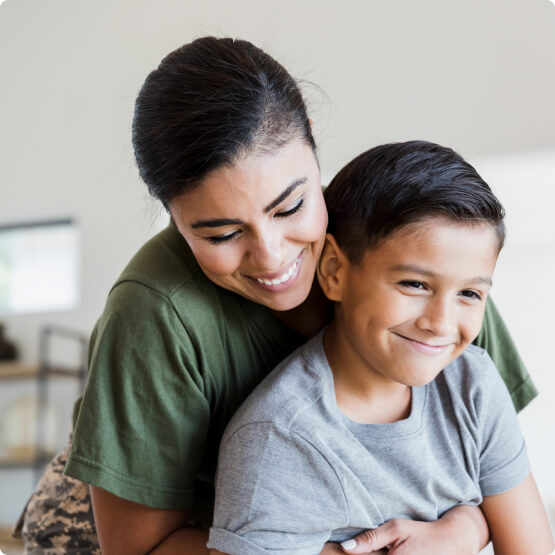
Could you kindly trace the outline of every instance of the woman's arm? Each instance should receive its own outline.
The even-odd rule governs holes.
[[[553,552],[555,546],[544,507],[532,474],[529,474],[527,478],[519,485],[506,492],[496,495],[485,497],[481,506],[483,510],[489,526],[494,549],[496,555],[517,555],[525,553],[537,555],[547,555]]]
[[[206,530],[185,527],[187,520],[187,513],[183,511],[156,509],[122,499],[100,488],[91,485],[90,489],[95,522],[102,552],[106,555],[126,553],[131,554],[143,554],[150,553],[158,555],[181,553],[193,555],[208,555],[206,545],[208,534]]]
[[[491,297],[488,297],[481,330],[474,343],[488,352],[511,395],[512,401],[517,412],[521,411],[538,393],[517,350],[508,330],[500,314]]]

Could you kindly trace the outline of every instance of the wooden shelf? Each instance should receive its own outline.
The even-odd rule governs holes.
[[[27,448],[21,448],[12,450],[9,452],[0,454],[0,469],[12,469],[24,467],[32,467],[37,465],[37,461],[48,461],[54,457],[55,452],[39,451],[32,447]]]
[[[36,378],[38,375],[38,365],[29,363],[6,361],[0,362],[0,380],[7,379],[15,379]]]
[[[21,362],[5,362],[0,362],[0,380],[36,379],[39,375],[40,366],[37,364]],[[64,377],[71,376],[75,377],[80,375],[81,371],[79,369],[75,368],[57,366],[55,367],[49,367],[48,370],[49,377]]]

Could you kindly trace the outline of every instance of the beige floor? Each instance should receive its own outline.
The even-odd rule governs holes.
[[[22,555],[23,551],[23,546],[22,542],[15,539],[11,537],[11,530],[3,528],[0,528],[0,551],[5,555]]]
[[[0,552],[4,554],[5,555],[22,555],[23,553],[23,545],[18,543],[16,543],[10,544],[12,543],[4,545],[0,548]]]

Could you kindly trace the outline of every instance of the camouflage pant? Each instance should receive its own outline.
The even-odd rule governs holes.
[[[24,540],[26,555],[58,555],[64,553],[84,555],[101,555],[93,517],[88,485],[63,474],[69,448],[69,445],[49,463],[35,491],[31,497],[16,527],[14,535],[21,534]]]

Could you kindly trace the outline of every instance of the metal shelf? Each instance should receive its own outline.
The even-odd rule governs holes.
[[[39,359],[39,364],[32,364],[20,362],[0,362],[0,380],[34,380],[38,383],[35,445],[15,453],[6,453],[4,456],[0,455],[0,469],[34,468],[36,481],[40,478],[45,467],[55,454],[44,448],[43,443],[46,433],[45,427],[47,420],[46,416],[49,392],[49,384],[52,379],[74,379],[78,381],[78,395],[83,392],[86,384],[87,374],[87,360],[88,338],[84,335],[74,330],[56,326],[46,326],[40,330]],[[51,363],[51,347],[52,340],[57,337],[76,341],[79,345],[79,363],[74,367],[67,367]]]

